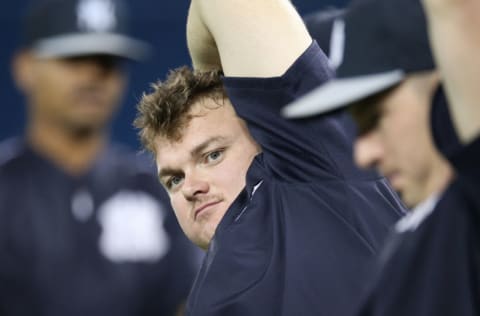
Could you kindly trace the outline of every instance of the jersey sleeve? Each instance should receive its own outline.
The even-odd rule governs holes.
[[[448,160],[455,170],[456,176],[456,180],[465,193],[470,197],[471,201],[475,204],[478,211],[480,214],[480,199],[477,192],[480,192],[480,169],[479,165],[480,157],[480,136],[475,140],[469,144],[463,145],[460,141],[455,129],[448,106],[448,103],[442,88],[435,94],[431,115],[431,125],[433,138],[437,148],[441,153]]]
[[[456,173],[457,177],[456,181],[461,187],[472,205],[472,209],[475,210],[475,218],[477,223],[480,227],[480,199],[479,195],[480,189],[480,135],[472,142],[464,146],[451,157],[450,161],[452,164]]]
[[[443,87],[439,86],[433,97],[430,115],[430,122],[433,140],[437,149],[446,159],[450,159],[457,151],[461,150],[462,146],[459,138],[455,130],[449,109],[447,99]]]
[[[228,95],[239,116],[246,121],[253,136],[262,148],[264,166],[272,176],[285,181],[297,182],[307,182],[321,180],[337,180],[356,170],[352,162],[352,142],[355,131],[348,115],[343,112],[337,112],[326,115],[294,120],[288,120],[282,117],[280,113],[283,107],[318,86],[324,83],[332,77],[332,72],[328,65],[326,57],[315,41],[308,48],[281,77],[265,78],[250,78],[224,77],[224,84]]]

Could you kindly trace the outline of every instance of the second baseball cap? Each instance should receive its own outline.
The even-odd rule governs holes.
[[[428,40],[425,15],[419,0],[357,0],[347,10],[344,21],[345,25],[344,34],[331,35],[338,40],[332,46],[339,46],[343,53],[341,64],[337,69],[336,77],[283,109],[284,116],[291,118],[299,118],[319,114],[340,108],[385,90],[401,82],[408,73],[434,69],[434,63]],[[333,47],[329,49],[339,49]]]
[[[24,37],[24,46],[29,47],[39,58],[56,58],[98,54],[110,55],[135,60],[140,60],[147,56],[151,48],[145,43],[130,36],[129,31],[129,22],[128,9],[125,2],[121,0],[32,0],[24,21],[25,32]]]
[[[334,50],[330,49],[331,45],[338,40],[330,35],[338,34],[337,28],[343,28],[344,24],[343,20],[346,10],[333,7],[328,7],[324,9],[307,15],[303,19],[308,31],[312,37],[319,45],[322,50],[328,57],[330,66],[334,69],[338,67],[340,60],[340,52],[337,45]]]

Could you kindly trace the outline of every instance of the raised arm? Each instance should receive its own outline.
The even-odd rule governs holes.
[[[480,62],[479,58],[480,46],[480,1],[476,0],[422,0],[424,4],[428,18],[430,31],[430,36],[436,60],[444,81],[456,129],[462,142],[467,143],[480,135]]]
[[[312,40],[306,29],[302,20],[289,0],[192,0],[187,25],[187,41],[194,68],[202,70],[221,67],[227,76],[250,77],[269,77],[282,75],[310,44]]]

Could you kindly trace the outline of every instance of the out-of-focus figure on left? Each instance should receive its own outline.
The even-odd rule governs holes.
[[[12,67],[14,80],[25,97],[27,118],[24,135],[1,142],[0,150],[0,314],[9,316],[34,315],[76,315],[103,316],[172,315],[180,313],[195,273],[198,254],[182,234],[170,208],[167,196],[160,187],[152,169],[153,165],[125,147],[110,143],[109,127],[126,87],[126,69],[131,61],[141,61],[149,51],[149,45],[129,36],[126,3],[116,0],[33,0],[25,17],[23,44],[13,58]]]

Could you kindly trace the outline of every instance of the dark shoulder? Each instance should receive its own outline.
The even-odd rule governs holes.
[[[4,173],[7,170],[14,168],[20,168],[20,166],[25,157],[26,150],[25,143],[21,138],[14,137],[16,138],[9,138],[4,140],[0,142],[0,173]]]
[[[0,142],[0,204],[3,204],[3,199],[13,192],[18,192],[22,187],[22,181],[26,177],[22,176],[29,172],[27,168],[28,164],[28,157],[26,147],[22,139],[18,138],[10,138]]]

